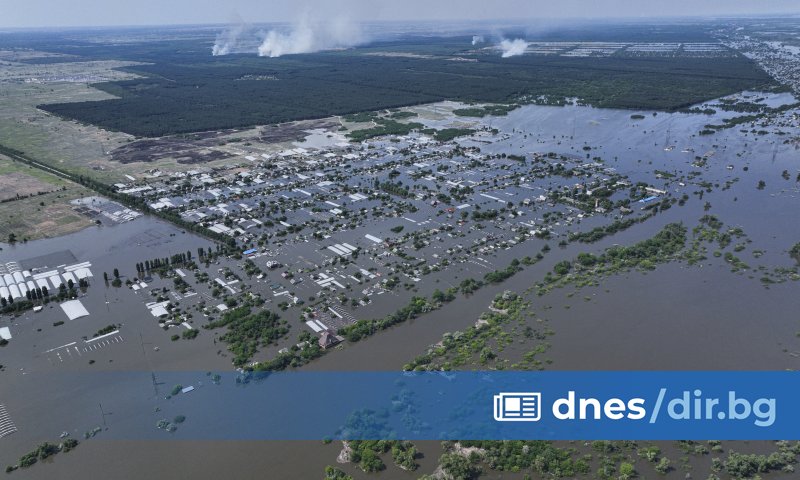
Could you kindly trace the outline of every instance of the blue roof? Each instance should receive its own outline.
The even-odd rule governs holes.
[[[249,255],[257,252],[259,250],[255,248],[252,249],[250,249],[243,252],[244,255]]]

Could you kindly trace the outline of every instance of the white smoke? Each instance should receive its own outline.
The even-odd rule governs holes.
[[[217,36],[214,46],[212,48],[212,55],[216,56],[229,55],[235,48],[241,37],[245,32],[247,28],[243,23],[239,24],[228,28]]]
[[[360,26],[347,17],[340,16],[325,20],[316,20],[310,18],[309,10],[307,10],[288,32],[275,30],[269,31],[258,49],[259,56],[274,57],[291,54],[311,53],[323,50],[352,47],[365,42],[366,38]]]
[[[474,46],[480,43],[484,43],[485,42],[485,38],[481,35],[476,35],[472,37],[472,45]]]
[[[504,39],[500,42],[499,47],[502,52],[501,58],[507,58],[524,54],[529,44],[529,43],[522,39],[516,39],[512,40]]]
[[[252,25],[248,24],[239,14],[233,13],[230,18],[228,26],[221,32],[217,36],[214,44],[212,48],[212,54],[215,56],[227,55],[233,53],[241,53],[245,50],[255,48],[252,44],[256,33]]]

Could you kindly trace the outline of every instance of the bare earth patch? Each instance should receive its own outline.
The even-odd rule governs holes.
[[[21,172],[14,172],[0,175],[0,201],[14,198],[18,196],[22,197],[36,195],[42,192],[51,192],[57,189],[58,187]]]
[[[93,224],[89,219],[76,213],[69,205],[60,203],[47,204],[43,207],[38,204],[40,196],[35,198],[0,204],[0,241],[5,241],[11,233],[15,234],[18,240],[55,237],[76,232]]]
[[[91,220],[75,211],[69,203],[73,199],[82,197],[90,193],[86,188],[48,173],[8,159],[0,155],[0,242],[5,242],[12,233],[20,240],[59,236],[77,231],[92,224]]]

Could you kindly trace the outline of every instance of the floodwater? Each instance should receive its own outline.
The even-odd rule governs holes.
[[[796,149],[774,133],[758,136],[731,127],[711,136],[697,136],[703,126],[737,114],[720,112],[712,116],[642,112],[644,119],[631,119],[633,112],[577,107],[526,106],[499,118],[486,118],[479,121],[510,134],[506,140],[489,145],[476,143],[483,151],[585,155],[584,145],[633,181],[644,171],[664,170],[685,178],[689,172],[699,172],[699,178],[683,186],[665,179],[663,187],[678,196],[690,195],[685,207],[676,205],[650,220],[591,245],[571,244],[560,250],[553,241],[529,241],[518,249],[498,252],[490,261],[502,268],[512,259],[536,254],[546,242],[553,248],[540,263],[526,268],[502,285],[488,286],[437,311],[332,352],[304,368],[315,370],[395,370],[439,340],[443,333],[469,328],[496,294],[509,289],[523,294],[559,261],[585,251],[598,252],[615,244],[630,244],[651,236],[668,223],[682,221],[691,229],[703,214],[714,214],[728,226],[742,227],[751,242],[738,256],[753,267],[791,267],[794,263],[785,252],[800,239],[800,224],[795,218],[800,195],[795,180],[800,158]],[[549,369],[715,369],[780,370],[800,367],[800,328],[795,315],[800,306],[796,282],[765,287],[759,282],[760,272],[732,273],[727,263],[710,255],[709,259],[693,267],[677,261],[647,273],[633,272],[603,279],[600,286],[584,288],[570,297],[575,288],[558,289],[544,296],[526,294],[532,308],[555,333],[545,357],[554,361]],[[130,276],[136,262],[209,246],[207,241],[151,218],[143,218],[122,225],[90,228],[72,235],[2,248],[0,262],[19,261],[68,249],[78,261],[91,261],[95,277],[83,301],[91,315],[55,329],[49,325],[64,316],[55,306],[37,315],[29,313],[12,320],[13,347],[0,351],[1,385],[24,385],[24,375],[73,369],[142,371],[226,369],[230,364],[209,341],[183,342],[156,350],[168,342],[144,306],[131,301],[131,291],[103,286],[102,272],[117,269]],[[85,442],[76,450],[24,471],[13,472],[13,478],[71,478],[102,475],[112,478],[210,478],[234,474],[235,478],[322,478],[325,465],[334,465],[341,444],[314,442],[164,442],[102,441],[102,431],[97,438]],[[114,416],[103,416],[79,386],[38,385],[29,389],[1,389],[0,402],[7,406],[20,431],[0,440],[0,464],[8,464],[43,440],[55,441],[62,430],[85,431],[106,420],[113,429]],[[82,357],[62,361],[42,352],[90,334],[110,323],[123,323],[124,341],[92,353],[93,367]],[[392,466],[376,478],[414,478],[433,471],[441,447],[425,441],[420,472],[405,473]],[[149,395],[146,375],[143,381],[104,396],[107,411],[113,412],[115,401]],[[460,282],[451,272],[427,276],[421,294]],[[366,316],[377,316],[405,303],[400,297],[388,297],[364,310]],[[736,451],[769,451],[767,443],[737,444]],[[695,195],[700,179],[716,185],[700,199]],[[713,151],[704,166],[692,167],[695,157]],[[784,104],[792,99],[785,95],[768,97],[770,104]],[[515,343],[504,355],[522,354],[526,345]],[[37,419],[37,409],[56,404],[52,411]],[[424,122],[442,127],[452,120]],[[364,479],[351,464],[345,470]],[[755,187],[762,178],[767,184],[762,191]],[[751,254],[756,249],[765,251],[759,259]],[[683,472],[675,471],[668,478],[682,478]],[[790,180],[782,179],[782,170],[790,171]],[[520,478],[494,474],[487,478]],[[727,190],[720,186],[738,178]],[[72,418],[55,425],[57,418]],[[318,141],[331,140],[319,133]]]
[[[340,133],[336,132],[332,132],[325,129],[314,129],[306,132],[308,135],[300,142],[292,142],[295,146],[303,148],[325,148],[334,147],[342,143],[347,143],[348,139]]]

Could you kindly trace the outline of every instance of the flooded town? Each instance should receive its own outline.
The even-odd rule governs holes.
[[[247,442],[233,433],[227,442],[209,442],[211,412],[198,407],[216,391],[260,372],[297,371],[796,370],[800,361],[800,328],[796,320],[800,226],[793,218],[800,195],[800,112],[797,41],[784,40],[785,30],[798,33],[798,22],[776,20],[765,25],[713,24],[699,41],[578,41],[558,38],[527,42],[517,59],[541,56],[586,59],[671,57],[752,62],[774,81],[674,108],[600,107],[580,96],[530,97],[514,102],[435,100],[280,122],[150,136],[118,131],[40,111],[22,122],[0,118],[0,130],[63,139],[83,132],[100,143],[90,150],[76,140],[67,149],[97,158],[87,168],[38,156],[0,136],[1,208],[5,216],[0,247],[0,457],[10,478],[71,478],[90,464],[113,478],[225,475],[237,461],[249,464],[236,478],[543,478],[562,477],[532,459],[526,468],[504,470],[496,446],[412,439],[379,446],[337,440]],[[738,473],[736,451],[782,458],[763,478],[793,478],[796,445],[728,439],[722,442],[553,442],[541,456],[558,455],[578,478],[622,478],[623,463],[642,472],[641,478],[713,478],[757,478]],[[65,79],[63,58],[0,45],[0,96],[46,95],[41,84],[72,90],[64,83],[140,82],[141,63],[122,56],[112,64],[92,63],[91,76]],[[447,473],[448,460],[470,459],[473,476]],[[501,44],[459,53],[479,61],[506,48]],[[270,74],[237,72],[237,81],[276,82]],[[44,441],[58,446],[53,453],[25,455]],[[363,456],[384,456],[385,469],[368,467]],[[335,389],[315,396],[322,408],[337,397]],[[405,55],[370,52],[363,56],[402,59]],[[613,466],[613,474],[592,473]],[[19,82],[34,73],[39,81]]]

